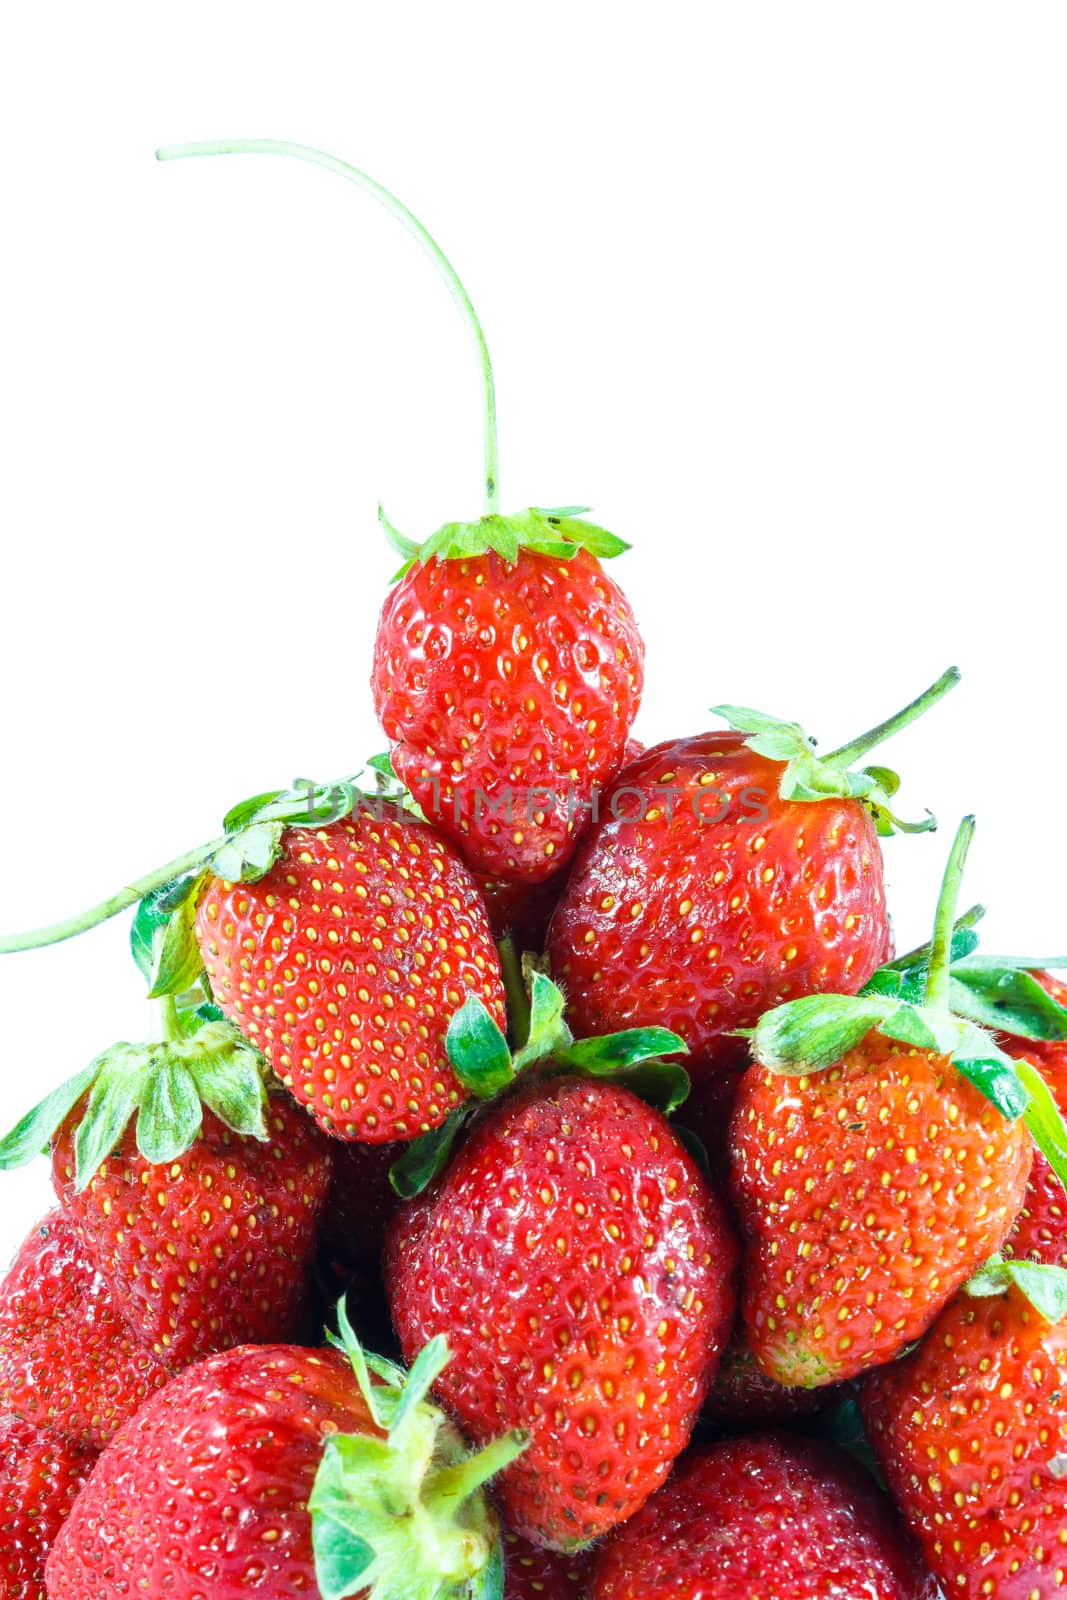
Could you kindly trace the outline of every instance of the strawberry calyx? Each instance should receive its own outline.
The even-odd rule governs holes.
[[[445,1168],[458,1135],[482,1103],[507,1092],[521,1076],[535,1070],[546,1077],[564,1073],[597,1078],[620,1084],[667,1115],[683,1104],[691,1088],[688,1074],[676,1060],[662,1059],[688,1053],[686,1044],[677,1034],[660,1027],[631,1028],[612,1034],[576,1040],[564,1017],[565,995],[531,957],[522,962],[528,1002],[520,1011],[510,995],[509,1011],[513,1020],[521,1015],[514,1049],[480,998],[472,995],[452,1017],[446,1036],[446,1051],[454,1075],[472,1097],[440,1127],[410,1142],[391,1170],[390,1179],[395,1190],[405,1200],[421,1192]]]
[[[921,716],[948,693],[960,679],[959,669],[951,666],[939,679],[906,707],[856,739],[825,756],[816,755],[815,743],[798,723],[782,720],[750,708],[721,704],[711,709],[732,727],[750,736],[743,741],[753,752],[786,764],[779,784],[779,796],[786,801],[817,802],[832,797],[862,800],[873,817],[880,837],[896,832],[917,833],[934,830],[938,824],[930,812],[920,822],[905,822],[893,811],[893,798],[900,786],[899,776],[888,767],[871,765],[854,772],[853,763]]]
[[[1054,1265],[1005,1258],[998,1254],[990,1258],[964,1286],[965,1292],[974,1297],[990,1297],[1006,1293],[1013,1287],[1019,1290],[1044,1320],[1053,1326],[1067,1320],[1067,1270]]]
[[[236,1134],[266,1142],[269,1136],[266,1120],[267,1092],[263,1058],[233,1026],[223,1021],[196,1022],[194,1012],[182,1011],[169,995],[156,1004],[160,1038],[146,1043],[118,1042],[49,1094],[0,1141],[0,1171],[24,1166],[48,1148],[51,1140],[83,1097],[86,1104],[75,1134],[75,1190],[83,1192],[136,1115],[136,1144],[143,1158],[156,1166],[175,1161],[193,1145],[200,1134],[205,1107]]]
[[[330,1342],[347,1356],[378,1434],[332,1435],[327,1439],[309,1503],[317,1584],[323,1600],[339,1600],[358,1593],[370,1600],[502,1600],[504,1568],[500,1524],[484,1493],[485,1483],[523,1454],[529,1436],[516,1430],[474,1453],[440,1410],[428,1401],[429,1392],[451,1357],[443,1336],[428,1342],[409,1371],[364,1351],[350,1324],[343,1300],[338,1308],[339,1335],[329,1335]]]
[[[405,561],[390,581],[397,582],[417,563],[425,565],[432,560],[462,560],[495,552],[506,564],[513,565],[522,549],[568,561],[579,547],[600,559],[613,558],[631,547],[602,526],[583,520],[588,507],[573,506],[558,508],[530,507],[508,516],[492,510],[473,522],[447,522],[420,545],[399,532],[379,505],[379,519],[389,544]]]
[[[765,1069],[788,1076],[807,1077],[829,1069],[873,1031],[913,1048],[943,1056],[1009,1120],[1023,1119],[1035,1143],[1067,1190],[1067,1125],[1040,1073],[1027,1061],[1014,1059],[1001,1049],[987,1027],[1005,1028],[1008,1015],[1014,1027],[1031,1029],[1023,1037],[1062,1037],[1067,1017],[1050,997],[1048,1007],[1036,1001],[1016,964],[991,957],[988,965],[974,958],[973,927],[983,910],[977,906],[957,922],[955,916],[964,865],[974,832],[973,816],[960,823],[946,869],[930,944],[875,974],[859,995],[809,995],[765,1013],[750,1035],[752,1056]]]

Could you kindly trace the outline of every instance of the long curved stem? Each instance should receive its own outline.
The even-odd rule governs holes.
[[[926,1005],[932,1009],[948,1010],[949,999],[952,937],[965,863],[975,832],[975,816],[968,816],[962,819],[956,834],[946,867],[937,907],[925,993]]]
[[[257,140],[226,140],[168,145],[156,151],[157,160],[166,161],[190,157],[235,154],[270,154],[296,158],[340,175],[373,197],[416,238],[442,276],[463,316],[476,346],[483,384],[485,416],[484,434],[485,454],[485,510],[492,513],[499,509],[498,433],[494,376],[485,335],[466,289],[451,263],[433,237],[407,207],[380,183],[351,165],[314,148],[285,141]]]
[[[851,766],[854,761],[879,745],[894,734],[918,719],[958,683],[961,675],[958,668],[950,667],[938,680],[905,708],[848,744],[822,758],[824,763],[843,770]]]
[[[69,919],[40,929],[9,936],[0,936],[0,955],[44,947],[65,941],[82,933],[135,905],[147,894],[174,879],[203,865],[210,856],[227,841],[225,835],[184,854],[117,892],[91,908]]]

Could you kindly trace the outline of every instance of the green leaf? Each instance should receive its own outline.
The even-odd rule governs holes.
[[[390,1428],[390,1435],[398,1434],[411,1412],[427,1398],[433,1386],[451,1359],[447,1340],[441,1335],[436,1335],[422,1348],[410,1369],[396,1410],[393,1416]]]
[[[673,1054],[688,1054],[688,1047],[679,1035],[659,1026],[625,1030],[612,1034],[578,1040],[567,1050],[563,1059],[567,1065],[598,1075],[614,1072],[646,1061]]]
[[[312,1540],[317,1585],[323,1600],[338,1600],[365,1593],[367,1577],[377,1558],[374,1550],[351,1525],[360,1518],[360,1510],[351,1503],[346,1486],[341,1435],[327,1439],[308,1506],[312,1516]]]
[[[965,1285],[966,1293],[976,1297],[989,1297],[1005,1293],[1012,1286],[1017,1287],[1048,1324],[1055,1325],[1067,1319],[1067,1271],[1057,1266],[1005,1259],[998,1255],[991,1258]]]
[[[1008,1120],[1014,1121],[1023,1115],[1030,1100],[1014,1062],[1002,1053],[989,1041],[978,1035],[977,1039],[969,1038],[962,1043],[957,1054],[952,1055],[952,1062],[961,1075],[974,1085],[995,1107]]]
[[[228,883],[251,882],[265,875],[273,865],[280,852],[285,825],[280,821],[250,824],[229,839],[211,857],[208,865],[215,876]]]
[[[566,997],[552,980],[535,966],[527,963],[525,969],[528,982],[530,1001],[530,1017],[526,1042],[514,1057],[514,1069],[516,1073],[537,1062],[553,1056],[562,1056],[569,1046],[573,1037],[563,1018]]]
[[[1067,1125],[1057,1103],[1041,1073],[1029,1061],[1021,1060],[1016,1063],[1016,1071],[1029,1097],[1029,1102],[1021,1115],[1036,1146],[1045,1157],[1063,1186],[1067,1191]]]
[[[223,831],[230,836],[252,823],[267,806],[283,797],[288,792],[284,790],[275,790],[262,793],[239,802],[228,811],[223,820]]]
[[[461,1009],[451,1017],[446,1036],[446,1053],[456,1077],[469,1092],[480,1098],[490,1098],[512,1081],[514,1074],[511,1053],[504,1035],[484,1004],[477,996],[470,995]]]
[[[99,1059],[99,1071],[89,1095],[84,1114],[75,1135],[76,1191],[83,1192],[102,1163],[110,1154],[121,1139],[143,1096],[151,1057],[142,1047],[119,1044]]]
[[[202,1124],[201,1102],[192,1074],[183,1063],[161,1054],[161,1058],[149,1069],[137,1122],[136,1138],[139,1151],[146,1160],[154,1164],[170,1163],[186,1152],[198,1137]]]
[[[13,1170],[26,1165],[46,1150],[53,1136],[74,1107],[95,1081],[99,1070],[99,1063],[95,1061],[55,1089],[19,1121],[0,1143],[0,1170]]]
[[[158,933],[152,982],[149,992],[150,999],[181,994],[195,986],[205,965],[195,935],[195,916],[200,888],[206,879],[205,873],[190,881],[188,890]]]
[[[954,963],[951,970],[951,1003],[954,1011],[983,1025],[1029,1039],[1046,1040],[1067,1040],[1067,1008],[1057,1003],[1031,972],[1005,963],[994,957],[973,956],[970,960]]]
[[[410,564],[420,557],[420,545],[403,535],[390,520],[381,504],[377,508],[379,521],[390,547]]]
[[[470,1107],[461,1107],[452,1113],[443,1125],[422,1135],[405,1146],[403,1154],[395,1161],[390,1170],[390,1184],[400,1199],[408,1200],[423,1192],[446,1168],[459,1132],[470,1115]]]
[[[754,1058],[767,1069],[790,1076],[802,1076],[829,1068],[863,1040],[870,1031],[879,1027],[887,1012],[886,1002],[873,998],[813,995],[790,1002],[767,1013],[761,1018],[752,1036],[751,1047]]]
[[[329,1342],[344,1353],[349,1361],[361,1393],[373,1420],[378,1427],[385,1426],[384,1414],[379,1408],[379,1401],[385,1391],[380,1387],[373,1384],[368,1366],[367,1357],[351,1323],[347,1311],[347,1297],[343,1296],[336,1304],[336,1314],[339,1332],[337,1337],[329,1335]]]
[[[230,1047],[196,1056],[189,1063],[189,1068],[202,1103],[236,1134],[265,1142],[270,1138],[265,1115],[269,1103],[261,1059],[251,1046],[238,1039],[234,1030],[234,1042]]]

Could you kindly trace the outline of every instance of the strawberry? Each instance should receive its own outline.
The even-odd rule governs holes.
[[[67,1438],[39,1430],[23,1420],[0,1414],[0,1600],[46,1600],[44,1560],[93,1464],[93,1453]]]
[[[427,825],[359,798],[346,816],[321,828],[288,827],[272,867],[254,882],[227,882],[209,875],[196,904],[196,933],[215,999],[225,1013],[263,1053],[276,1074],[326,1131],[343,1139],[377,1143],[410,1138],[440,1125],[466,1094],[450,1067],[443,1045],[450,1019],[473,993],[501,1023],[506,1011],[500,968],[483,902],[469,873],[450,848]]]
[[[499,1579],[501,1556],[496,1519],[479,1489],[489,1476],[522,1448],[522,1440],[504,1439],[473,1458],[453,1428],[423,1397],[448,1355],[438,1343],[409,1377],[363,1353],[341,1314],[346,1352],[285,1346],[245,1347],[214,1355],[187,1369],[148,1402],[106,1449],[53,1548],[47,1570],[49,1600],[117,1600],[144,1593],[176,1600],[243,1600],[252,1589],[274,1600],[350,1595],[375,1600],[480,1600]],[[381,1378],[372,1386],[368,1366]]]
[[[722,1429],[739,1430],[816,1415],[834,1402],[837,1392],[834,1388],[810,1388],[786,1387],[768,1376],[759,1366],[746,1340],[742,1329],[738,1328],[727,1346],[709,1392],[703,1414],[706,1421]]]
[[[904,1359],[871,1375],[864,1385],[863,1407],[869,1435],[896,1500],[921,1542],[927,1559],[947,1594],[962,1600],[1049,1600],[1067,1592],[1067,1274],[1060,1268],[994,1261],[945,1309],[920,1347]]]
[[[457,1357],[437,1384],[438,1397],[474,1440],[484,1441],[505,1427],[529,1429],[531,1448],[499,1481],[505,1518],[516,1532],[541,1547],[574,1550],[632,1515],[664,1479],[689,1437],[734,1317],[736,1246],[729,1218],[662,1116],[617,1084],[566,1077],[545,1083],[529,1082],[486,1112],[437,1184],[398,1214],[389,1233],[385,1277],[397,1333],[408,1355],[430,1336],[445,1334]]]
[[[550,927],[547,948],[555,973],[568,992],[572,1024],[584,1034],[659,1023],[682,1036],[691,1050],[695,1075],[737,1064],[736,1029],[752,1026],[767,1009],[808,993],[856,992],[888,956],[890,944],[879,835],[901,825],[889,809],[897,778],[881,768],[850,772],[850,762],[938,700],[959,678],[954,668],[904,712],[834,754],[818,760],[803,730],[740,708],[717,707],[735,728],[655,745],[626,769],[606,796],[580,850]]]
[[[560,876],[532,885],[521,881],[500,879],[476,872],[474,876],[485,903],[494,937],[499,942],[508,936],[520,952],[542,953],[549,923],[563,886]]]
[[[394,1145],[340,1144],[333,1153],[332,1176],[320,1232],[320,1254],[332,1274],[343,1284],[358,1276],[363,1279],[376,1277],[379,1269],[387,1227],[399,1204],[398,1196],[390,1181],[390,1170],[397,1156]]]
[[[923,1004],[873,992],[860,997],[809,996],[761,1018],[752,1042],[757,1065],[744,1074],[732,1122],[733,1184],[746,1244],[743,1314],[747,1339],[763,1371],[785,1385],[819,1386],[847,1378],[888,1360],[928,1328],[951,1295],[1006,1238],[1022,1203],[1042,1116],[1010,1060],[974,1022],[949,1012],[951,922],[974,819],[966,819],[956,837],[940,898]],[[1054,1138],[1067,1151],[1062,1122]]]
[[[1042,1152],[1036,1152],[1028,1188],[1016,1227],[1004,1244],[1004,1255],[1067,1267],[1067,1197],[1061,1180]],[[1035,1040],[1008,1034],[1001,1042],[1008,1055],[1029,1062],[1045,1082],[1061,1114],[1067,1117],[1067,1038]],[[1067,1018],[1067,986],[1046,971],[1033,975]]]
[[[167,1370],[125,1323],[104,1278],[96,1271],[67,1214],[57,1208],[31,1231],[0,1288],[0,1407],[44,1429],[63,1433],[89,1448],[100,1449],[149,1394],[167,1380]]]
[[[588,1557],[562,1555],[540,1549],[525,1542],[508,1530],[504,1531],[505,1577],[503,1600],[585,1600]]]
[[[937,1589],[888,1503],[857,1471],[849,1457],[825,1444],[766,1433],[697,1450],[683,1459],[669,1483],[599,1551],[594,1565],[591,1600],[824,1600],[935,1600]]]

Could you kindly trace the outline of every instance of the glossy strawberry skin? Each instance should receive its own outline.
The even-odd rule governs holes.
[[[753,1067],[743,1078],[731,1127],[733,1192],[746,1241],[743,1316],[747,1339],[764,1372],[786,1385],[817,1386],[854,1376],[890,1358],[925,1331],[950,1296],[1005,1240],[1023,1200],[1033,1149],[1024,1125],[1006,1120],[948,1061],[871,1034],[833,1068],[808,1078],[789,1078]]]
[[[600,803],[600,817],[583,842],[549,931],[548,948],[555,975],[570,995],[570,1022],[579,1036],[659,1024],[681,1034],[690,1048],[694,1074],[736,1063],[738,1046],[730,1031],[753,1025],[767,1009],[809,993],[855,993],[886,958],[890,945],[881,850],[873,821],[859,801],[784,802],[777,796],[783,767],[746,749],[741,734],[725,731],[657,744],[627,768]]]
[[[386,1278],[396,1328],[408,1360],[435,1333],[446,1335],[455,1354],[436,1391],[468,1436],[480,1444],[515,1426],[531,1430],[531,1447],[497,1482],[498,1497],[511,1528],[538,1546],[574,1550],[629,1516],[658,1487],[689,1438],[734,1316],[736,1245],[730,1220],[663,1118],[624,1089],[601,1082],[563,1079],[526,1087],[485,1115],[436,1187],[397,1214],[387,1245]]]
[[[0,1407],[43,1429],[63,1433],[88,1448],[101,1450],[116,1430],[152,1392],[167,1381],[168,1371],[121,1317],[106,1281],[96,1270],[71,1220],[58,1208],[43,1219],[28,1236],[0,1288]]]
[[[472,867],[498,878],[539,882],[565,866],[588,815],[585,805],[596,788],[610,782],[622,764],[629,729],[638,709],[643,685],[643,647],[629,602],[594,557],[579,549],[567,562],[523,549],[512,566],[494,555],[415,564],[385,600],[376,637],[372,683],[376,710],[392,748],[393,765],[432,823],[454,841]]]
[[[236,1135],[206,1111],[201,1135],[186,1153],[168,1166],[153,1166],[138,1153],[132,1126],[81,1193],[75,1192],[73,1139],[80,1108],[67,1120],[53,1144],[53,1183],[58,1195],[126,1321],[172,1372],[204,1354],[241,1343],[282,1341],[301,1332],[319,1221],[332,1170],[329,1142],[285,1095],[271,1096],[267,1117],[271,1138],[265,1142]]]
[[[285,833],[282,854],[268,874],[254,883],[232,885],[210,879],[197,906],[197,936],[216,1001],[229,1019],[259,1048],[294,1098],[308,1107],[324,1130],[338,1138],[375,1143],[411,1138],[441,1124],[465,1095],[448,1064],[444,1043],[449,1020],[474,993],[504,1026],[504,992],[486,910],[469,871],[433,830],[383,805],[380,819],[373,804],[360,805],[350,816],[320,829],[292,828]]]
[[[589,1559],[585,1554],[563,1555],[537,1548],[506,1529],[504,1534],[505,1576],[503,1600],[586,1600]]]
[[[592,1600],[805,1600],[936,1600],[937,1590],[887,1500],[846,1455],[824,1444],[766,1433],[697,1450],[684,1458],[670,1482],[600,1550],[593,1569]]]
[[[1067,1268],[1067,1197],[1063,1185],[1042,1153],[1036,1150],[1030,1180],[1018,1221],[1004,1246],[1005,1255]],[[999,1041],[1009,1054],[1028,1061],[1041,1073],[1062,1114],[1067,1118],[1067,1041],[1032,1041],[1006,1036]],[[1034,974],[1056,1001],[1067,1007],[1067,985],[1046,971]]]
[[[0,1413],[0,1600],[45,1600],[45,1562],[50,1549],[92,1467],[95,1453],[64,1437],[40,1430],[23,1420]]]
[[[918,1351],[872,1375],[864,1384],[863,1409],[869,1435],[897,1503],[920,1539],[930,1565],[953,1600],[1050,1600],[1067,1592],[1067,1478],[1057,1467],[1067,1461],[1067,1323],[1050,1328],[1014,1287],[1006,1294],[980,1300],[962,1293],[947,1307]]]
[[[375,1433],[347,1361],[334,1351],[271,1346],[226,1350],[184,1370],[124,1427],[101,1457],[84,1492],[54,1545],[47,1571],[50,1600],[124,1600],[141,1592],[176,1600],[243,1600],[252,1592],[280,1600],[308,1600],[317,1594],[307,1502],[329,1433]]]

